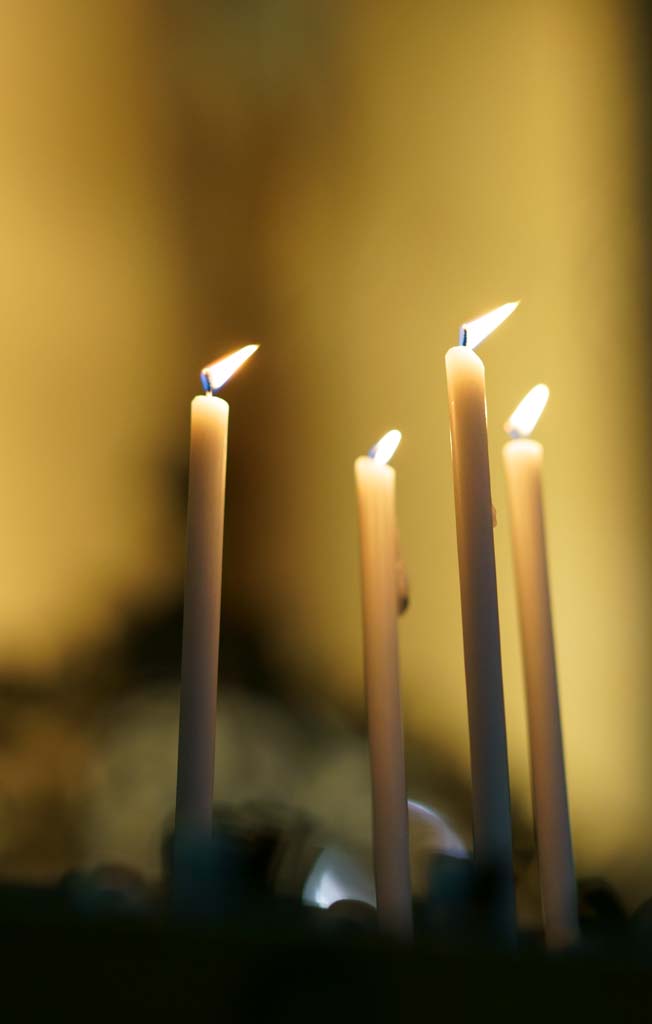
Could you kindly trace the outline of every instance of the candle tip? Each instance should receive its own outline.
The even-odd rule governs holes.
[[[528,438],[536,426],[543,412],[548,401],[550,392],[548,387],[544,384],[537,384],[529,391],[517,406],[504,425],[505,432],[513,439]]]
[[[220,389],[231,377],[254,353],[259,348],[259,344],[249,344],[225,356],[203,368],[200,374],[201,385],[206,394],[216,394]]]
[[[387,464],[392,457],[401,441],[402,435],[400,431],[396,429],[392,429],[385,434],[369,451],[369,457],[379,464]]]
[[[462,324],[460,328],[459,345],[474,349],[484,340],[513,313],[520,303],[520,301],[506,303],[484,315],[472,321]]]

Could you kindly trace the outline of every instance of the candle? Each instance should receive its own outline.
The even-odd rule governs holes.
[[[541,895],[546,943],[556,949],[571,944],[578,938],[577,897],[567,795],[546,552],[542,495],[543,446],[529,438],[548,400],[549,389],[540,383],[527,394],[504,426],[513,439],[504,446],[503,453],[507,484],[527,700],[533,798],[539,865]]]
[[[518,303],[510,303],[461,328],[459,346],[448,350],[446,358],[452,458],[471,760],[474,858],[478,867],[496,877],[502,893],[502,928],[512,933],[515,926],[513,882],[511,818],[493,535],[493,509],[491,497],[487,431],[484,365],[472,349],[512,313]]]
[[[183,626],[176,814],[176,832],[196,839],[209,838],[212,830],[215,729],[221,593],[223,530],[229,405],[215,394],[229,378],[257,349],[258,345],[248,345],[202,370],[201,381],[205,393],[192,400],[187,521],[187,547]]]
[[[363,624],[364,668],[372,790],[374,872],[379,926],[385,931],[407,938],[412,933],[412,910],[409,865],[408,819],[400,696],[397,619],[399,602],[405,597],[399,591],[397,572],[397,531],[395,505],[395,470],[387,464],[401,440],[401,432],[394,430],[386,434],[368,454],[355,460],[355,470],[360,538]]]

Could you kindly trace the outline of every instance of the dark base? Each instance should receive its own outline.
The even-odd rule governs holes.
[[[98,920],[37,915],[30,921],[5,918],[1,931],[3,1018],[8,1020],[26,1019],[37,1012],[41,1020],[79,1014],[92,1021],[108,1013],[130,1015],[147,1009],[163,1019],[189,1020],[187,1014],[200,1010],[204,1020],[337,1024],[342,1017],[367,1022],[434,1021],[443,1024],[493,1019],[499,1022],[545,1020],[551,1024],[573,1019],[579,1021],[652,1021],[652,956],[647,944],[606,937],[576,952],[553,956],[522,943],[517,953],[459,946],[453,948],[422,939],[410,946],[395,944],[338,919],[336,915],[289,906],[280,911],[219,928],[161,918]]]

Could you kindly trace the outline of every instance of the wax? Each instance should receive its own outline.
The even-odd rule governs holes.
[[[578,938],[577,896],[564,763],[563,747],[549,587],[542,495],[543,446],[530,438],[519,438],[504,445],[503,454],[508,494],[526,688],[533,796],[545,938],[551,949],[573,944]]]
[[[486,415],[484,365],[473,351],[461,345],[447,351],[446,360],[461,601],[471,760],[474,857],[479,868],[498,874],[503,885],[505,925],[510,930],[514,923],[514,908],[510,798],[502,677]]]
[[[395,505],[395,469],[365,455],[357,459],[354,466],[357,494],[360,540],[362,588],[364,667],[372,789],[374,866],[378,920],[382,930],[406,938],[412,934],[412,913],[409,856],[408,819],[400,693],[398,644],[397,541]]]
[[[212,828],[215,733],[220,619],[225,484],[229,406],[224,400],[211,394],[195,397],[192,402],[187,530],[187,555],[184,600],[176,818],[176,831],[191,834],[196,838],[210,837]]]

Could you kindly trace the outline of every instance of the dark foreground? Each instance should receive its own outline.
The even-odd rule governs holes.
[[[3,1021],[83,1016],[88,1020],[146,1012],[162,1019],[201,1019],[227,1021],[338,1022],[341,1018],[362,1021],[503,1021],[652,1021],[652,950],[647,942],[620,936],[593,940],[575,952],[552,956],[533,945],[510,952],[422,938],[411,946],[398,945],[318,911],[268,916],[221,926],[184,922],[167,917],[87,918],[56,913],[16,914],[15,904],[0,922]]]

